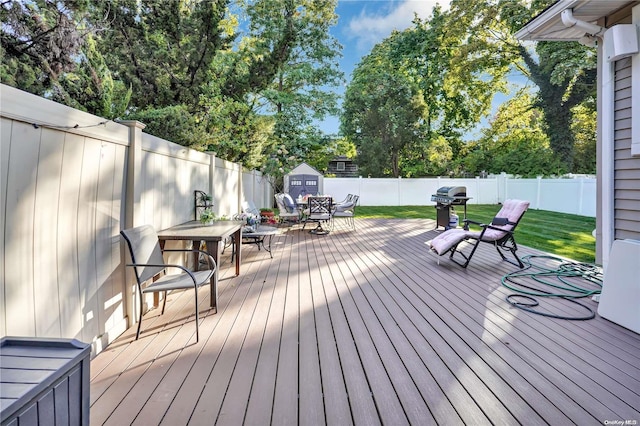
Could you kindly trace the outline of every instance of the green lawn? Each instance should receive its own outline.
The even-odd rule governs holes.
[[[592,232],[595,227],[595,218],[547,211],[530,209],[525,214],[516,231],[516,241],[520,244],[554,254],[583,262],[593,263],[595,259],[595,240],[592,236]],[[357,210],[357,217],[364,218],[423,218],[436,219],[436,209],[432,206],[377,206],[373,207],[359,206]],[[477,205],[469,204],[467,208],[467,218],[475,221],[488,223],[500,209],[500,205]],[[456,209],[462,220],[462,208]]]

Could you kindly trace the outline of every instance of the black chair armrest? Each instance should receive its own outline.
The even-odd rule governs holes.
[[[207,252],[202,250],[196,249],[164,249],[163,252],[192,252],[202,254],[206,256],[210,267],[210,269],[214,270],[217,266],[212,256]]]
[[[493,227],[490,223],[489,225],[484,225],[484,228],[487,229],[493,229],[498,231],[507,232],[505,233],[513,234],[513,230],[510,230],[494,226]]]
[[[468,225],[468,224],[472,224],[482,227],[488,226],[487,225],[481,222],[476,221],[468,219],[463,219],[463,222]]]
[[[171,268],[171,267],[180,269],[187,273],[190,277],[194,283],[194,287],[198,288],[197,287],[197,282],[194,275],[192,271],[185,267],[181,265],[175,264],[144,264],[134,263],[130,263],[125,266],[138,267],[156,267]]]

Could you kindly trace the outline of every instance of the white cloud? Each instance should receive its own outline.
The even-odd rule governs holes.
[[[360,52],[367,52],[376,44],[391,34],[392,30],[403,30],[411,26],[415,13],[420,17],[424,19],[430,15],[433,7],[438,3],[445,9],[448,8],[450,0],[405,0],[400,2],[382,1],[374,1],[368,2],[367,8],[363,9],[359,16],[352,18],[348,25],[348,37],[356,40],[357,47]]]

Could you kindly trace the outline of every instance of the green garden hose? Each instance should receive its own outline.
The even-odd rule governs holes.
[[[577,301],[576,299],[598,295],[601,291],[603,278],[602,269],[592,264],[571,262],[552,256],[529,255],[522,258],[525,268],[508,274],[502,277],[501,284],[516,293],[506,296],[506,301],[517,308],[536,314],[553,318],[571,320],[587,320],[595,317],[595,312],[589,307]],[[583,316],[565,316],[542,311],[536,308],[540,306],[536,297],[561,299],[579,307],[588,313]],[[555,268],[546,267],[533,263],[533,259],[539,259],[550,260],[558,264]]]

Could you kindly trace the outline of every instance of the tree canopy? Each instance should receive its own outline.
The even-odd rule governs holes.
[[[1,78],[4,83],[110,119],[137,119],[147,124],[146,131],[196,149],[212,151],[223,158],[266,171],[277,178],[303,160],[322,170],[332,155],[352,155],[355,146],[357,162],[364,175],[381,176],[467,175],[487,171],[503,171],[523,175],[595,172],[595,50],[575,43],[522,44],[513,34],[554,0],[452,0],[446,12],[437,5],[427,19],[415,17],[409,29],[394,32],[360,61],[345,92],[341,112],[338,91],[344,80],[338,64],[342,47],[329,31],[338,18],[335,12],[337,0],[0,0]],[[340,114],[342,137],[335,139],[323,133],[318,124],[328,115]],[[494,95],[511,91],[510,79],[516,74],[526,77],[530,83],[509,95],[510,100],[498,109]]]
[[[376,70],[366,58],[360,63],[348,88],[342,120],[342,131],[358,145],[360,162],[367,171],[370,164],[379,176],[413,176],[477,173],[478,153],[487,151],[488,145],[509,142],[509,152],[521,161],[499,161],[500,157],[483,155],[483,169],[529,175],[595,171],[594,130],[596,77],[595,51],[577,43],[549,42],[526,45],[516,40],[513,34],[530,19],[550,4],[552,0],[453,0],[447,13],[436,7],[427,20],[415,19],[411,28],[393,34],[372,49],[385,52],[385,68],[409,77],[405,85],[423,100],[422,115],[403,125],[414,130],[382,148],[379,141],[370,138],[354,124],[355,111],[377,109],[379,127],[392,126],[398,117],[384,112],[380,98],[385,93],[361,90],[362,80],[379,78]],[[494,112],[493,101],[495,94],[509,91],[509,78],[515,74],[524,75],[532,85],[531,90],[521,90],[512,95],[515,99]],[[508,115],[505,108],[518,108],[527,120],[515,120],[522,127],[504,126],[502,118]],[[482,129],[480,139],[472,142],[468,138],[469,131],[484,120],[492,127]],[[542,151],[553,153],[556,160],[536,165]],[[371,156],[384,156],[376,161],[387,166],[381,168],[371,160]],[[532,167],[521,167],[522,162],[530,162]],[[537,111],[535,121],[528,109]],[[393,146],[409,147],[398,151]],[[398,152],[398,159],[393,159],[393,152]]]

